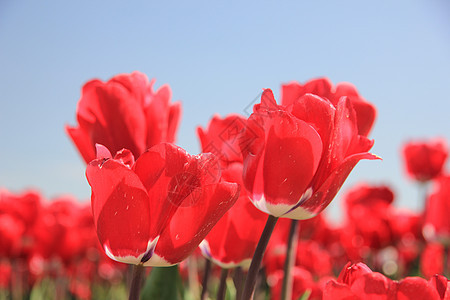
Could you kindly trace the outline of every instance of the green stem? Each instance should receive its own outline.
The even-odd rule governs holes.
[[[204,274],[202,282],[202,285],[201,300],[206,300],[207,298],[207,291],[208,281],[210,276],[211,270],[212,265],[210,260],[208,259],[206,259],[206,261],[204,269]]]
[[[264,229],[259,241],[256,249],[250,266],[245,284],[244,290],[242,296],[241,300],[250,300],[254,291],[257,277],[263,256],[271,235],[278,219],[279,218],[269,215]]]
[[[424,211],[425,211],[427,205],[428,195],[428,184],[424,182],[420,182],[419,185],[419,192],[420,204],[423,212]]]
[[[298,224],[298,220],[292,220],[289,233],[287,245],[287,249],[286,256],[284,264],[284,275],[282,283],[281,300],[287,300],[292,299],[293,277],[291,273],[291,270],[295,263],[295,259],[297,250],[298,236],[299,228]]]
[[[197,261],[195,256],[193,255],[192,255],[187,258],[188,272],[188,279],[189,289],[194,299],[199,299],[199,289],[197,277]]]
[[[444,262],[443,275],[447,277],[448,278],[450,274],[450,244],[449,246],[448,244],[444,246],[444,253],[443,257]]]
[[[243,289],[244,279],[245,281],[244,273],[242,269],[242,267],[236,267],[234,270],[233,281],[235,286],[236,292],[236,299],[241,299],[242,291],[243,293]]]
[[[228,276],[229,270],[229,269],[222,268],[221,272],[219,288],[218,287],[217,298],[215,299],[219,300],[223,300],[225,299],[226,291],[226,281]]]
[[[129,298],[129,300],[139,300],[142,278],[143,271],[144,269],[143,264],[137,264],[139,265],[134,265],[132,279],[130,287]]]

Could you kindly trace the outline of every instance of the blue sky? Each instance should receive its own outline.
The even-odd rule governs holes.
[[[69,193],[84,201],[89,200],[90,190],[84,175],[84,164],[64,132],[64,124],[75,124],[75,111],[82,84],[93,78],[108,79],[116,74],[138,70],[157,80],[155,85],[170,84],[174,99],[183,101],[183,115],[177,143],[192,153],[200,151],[194,129],[198,125],[206,125],[212,114],[242,113],[263,88],[272,88],[277,97],[281,83],[296,80],[302,82],[318,76],[328,76],[334,83],[345,81],[353,82],[365,98],[377,106],[379,115],[371,136],[375,141],[373,152],[384,158],[383,162],[362,162],[355,169],[344,186],[344,190],[359,181],[390,184],[396,193],[398,205],[415,209],[421,207],[414,184],[403,175],[403,167],[399,152],[402,142],[412,138],[442,136],[450,140],[450,102],[448,90],[450,86],[450,3],[444,0],[419,1],[411,0],[387,1],[255,1],[242,3],[237,1],[142,2],[106,1],[22,1],[2,0],[0,5],[0,186],[18,192],[28,187],[38,188],[46,197]],[[338,202],[331,210],[337,210]]]

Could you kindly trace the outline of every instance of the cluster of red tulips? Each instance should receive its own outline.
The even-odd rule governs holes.
[[[208,125],[197,130],[202,152],[193,156],[174,144],[181,116],[181,103],[171,103],[171,89],[165,85],[156,90],[143,73],[135,72],[116,76],[106,82],[92,80],[84,85],[77,109],[77,127],[66,126],[66,131],[87,164],[86,176],[92,192],[91,206],[78,203],[68,196],[46,201],[37,192],[29,191],[19,195],[0,190],[0,295],[13,299],[122,299],[127,296],[131,299],[450,299],[450,285],[447,277],[450,273],[450,177],[444,167],[449,152],[444,139],[406,143],[403,151],[407,173],[426,190],[424,211],[419,214],[394,207],[395,195],[388,186],[361,184],[352,188],[341,197],[344,206],[341,223],[332,225],[321,213],[334,198],[351,171],[361,159],[378,160],[379,156],[369,153],[374,141],[368,138],[376,118],[376,108],[362,97],[354,86],[348,83],[333,84],[326,78],[312,80],[304,84],[296,82],[282,85],[280,102],[276,101],[270,89],[265,89],[249,117],[237,114],[213,117]]]
[[[92,294],[91,287],[93,283],[109,288],[123,280],[123,271],[127,269],[122,265],[111,260],[105,255],[99,246],[95,231],[90,205],[86,203],[79,203],[71,196],[62,196],[47,202],[37,191],[27,191],[21,194],[13,194],[5,190],[0,190],[0,291],[1,299],[29,299],[33,292],[37,299],[46,299],[51,298],[64,299],[64,295],[69,292],[81,299],[89,299]]]

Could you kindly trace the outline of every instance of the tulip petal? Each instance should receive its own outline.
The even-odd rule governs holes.
[[[408,277],[398,282],[397,287],[397,300],[418,299],[437,299],[435,300],[441,299],[437,290],[430,284],[424,279],[419,277]]]
[[[273,124],[268,133],[265,151],[263,171],[264,185],[264,191],[267,202],[271,204],[285,204],[292,205],[298,202],[302,195],[308,187],[319,164],[322,152],[322,143],[320,137],[316,131],[304,121],[291,118],[286,114],[282,114],[272,119]]]
[[[169,123],[168,119],[169,115],[161,112],[169,111],[170,100],[172,92],[168,85],[162,85],[152,96],[152,100],[146,103],[145,109],[145,113],[147,122],[147,128],[152,128],[147,133],[147,145],[154,145],[161,141],[167,141],[166,136]],[[150,84],[150,90],[154,83],[153,79]]]
[[[87,162],[89,162],[95,159],[95,152],[92,146],[92,143],[87,133],[79,127],[77,127],[65,126],[65,130],[66,132],[70,137],[79,151],[83,159]]]
[[[323,97],[331,101],[333,101],[331,92],[333,87],[332,84],[328,78],[318,78],[310,81],[302,85],[299,83],[294,81],[287,84],[282,85],[281,90],[281,103],[283,106],[287,106],[295,102],[299,98],[309,93]]]
[[[147,193],[138,176],[126,166],[117,161],[110,159],[98,159],[91,162],[88,166],[86,172],[87,177],[92,189],[92,197],[91,202],[95,225],[100,242],[109,256],[115,260],[128,263],[137,264],[141,262],[142,257],[154,247],[155,239],[151,239],[149,235],[150,221],[150,208]]]
[[[167,132],[166,141],[171,143],[175,142],[176,138],[176,134],[180,123],[182,110],[181,102],[174,102],[170,107],[168,119],[168,127]]]
[[[105,146],[100,144],[96,144],[95,146],[96,152],[96,158],[99,159],[108,159],[112,158],[112,156],[110,152]]]
[[[361,299],[356,295],[352,291],[348,285],[340,283],[333,279],[327,282],[323,292],[323,299],[350,300],[357,300]]]
[[[262,168],[262,158],[264,153],[265,137],[264,128],[259,124],[264,124],[264,117],[254,112],[249,118],[240,139],[239,144],[244,159],[243,164],[244,164],[243,173],[243,184],[250,195],[262,195],[263,191],[262,184],[255,184],[256,180],[260,179],[257,175]],[[255,190],[255,187],[259,187],[259,190]]]
[[[348,151],[352,144],[358,136],[357,129],[356,115],[350,100],[346,97],[342,97],[338,103],[335,118],[335,124],[331,141],[332,146],[331,149],[331,169],[332,169],[341,162],[342,162],[344,158],[348,156]]]
[[[145,141],[140,137],[145,135],[147,131],[145,116],[139,105],[140,100],[136,94],[124,88],[123,84],[117,83],[107,82],[103,89],[97,89],[97,98],[105,119],[106,124],[103,130],[99,130],[93,131],[92,140],[102,144],[108,145],[108,148],[114,153],[122,149],[124,145],[137,157],[146,149]],[[108,137],[108,144],[102,141]],[[105,132],[109,133],[106,136]]]
[[[351,286],[351,290],[362,299],[392,299],[387,297],[390,295],[395,294],[395,290],[391,288],[394,283],[389,279],[380,273],[377,272],[367,273],[363,275],[356,278],[353,282]]]
[[[83,138],[87,138],[91,143],[91,147],[96,143],[106,145],[113,154],[120,150],[125,146],[137,157],[145,150],[145,142],[140,137],[146,133],[145,117],[141,109],[142,105],[143,92],[145,89],[146,75],[136,72],[130,75],[122,74],[114,77],[106,83],[99,80],[94,80],[90,81],[83,86],[82,93],[77,109],[77,119],[81,130],[85,133]],[[83,157],[89,155],[82,153]]]
[[[303,219],[307,216],[312,217],[316,215],[328,206],[337,193],[348,176],[357,163],[362,159],[368,159],[370,160],[381,159],[377,156],[370,153],[361,153],[347,157],[341,165],[333,171],[332,171],[330,175],[319,188],[318,190],[314,191],[311,197],[305,199],[297,204],[293,209],[283,216],[284,217],[295,219]]]
[[[431,286],[436,289],[440,297],[440,299],[446,299],[450,298],[450,282],[445,276],[441,275],[435,274],[428,281]],[[443,298],[446,296],[447,294],[447,298]]]
[[[328,150],[326,147],[328,147],[331,133],[334,125],[334,116],[336,110],[332,104],[327,100],[312,94],[306,94],[296,101],[288,109],[295,117],[306,122],[315,128],[321,137],[324,149],[324,152]]]
[[[231,209],[227,211],[224,215],[213,228],[202,243],[201,247],[203,254],[224,268],[230,268],[238,266],[248,267],[267,219],[267,215],[257,209],[249,199],[245,189],[241,189],[240,194],[238,199]],[[227,181],[242,184],[242,163],[233,163],[224,170],[222,178]]]
[[[164,228],[155,251],[156,256],[143,265],[160,265],[174,264],[178,263],[190,255],[213,227],[224,214],[235,202],[239,194],[239,186],[234,183],[221,182],[217,185],[208,185],[202,188],[201,198],[190,206],[182,206],[178,207],[170,221],[169,225]]]
[[[336,99],[346,96],[350,98],[351,100],[357,116],[357,121],[358,131],[359,135],[368,136],[372,128],[376,118],[377,113],[375,107],[370,103],[361,98],[356,88],[353,84],[345,82],[337,84],[336,89],[335,95],[334,95]]]
[[[210,152],[217,156],[225,165],[229,163],[238,162],[242,162],[242,155],[239,146],[239,138],[241,133],[242,133],[246,123],[246,119],[238,114],[229,114],[226,118],[222,118],[217,115],[214,116],[209,123],[206,130],[200,127],[197,128],[197,134],[198,134],[203,152]]]
[[[175,175],[182,172],[183,169],[188,162],[188,154],[181,148],[171,144],[162,143],[153,147],[141,155],[134,166],[134,171],[144,186],[148,194],[150,205],[152,208],[152,217],[150,217],[152,237],[157,237],[167,224],[177,207],[177,203],[170,202],[171,199],[168,199],[169,187],[170,183],[176,180]]]
[[[334,121],[334,125],[330,134],[330,139],[327,148],[324,153],[316,174],[311,185],[315,192],[323,183],[332,171],[337,168],[350,153],[348,153],[349,148],[359,142],[357,133],[356,116],[350,101],[344,96],[339,102],[335,114]],[[365,149],[364,151],[358,151],[361,152],[365,152],[369,149]],[[355,145],[354,148],[358,148]]]

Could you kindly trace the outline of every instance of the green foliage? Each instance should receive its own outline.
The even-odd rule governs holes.
[[[184,294],[181,277],[180,277],[177,265],[169,267],[154,267],[151,272],[141,292],[141,299],[158,299],[175,300],[179,300],[184,299]]]

